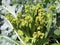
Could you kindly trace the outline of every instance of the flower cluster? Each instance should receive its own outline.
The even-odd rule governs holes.
[[[46,28],[46,27],[48,23],[46,22],[48,22],[48,18],[49,18],[51,14],[45,11],[43,6],[42,5],[38,3],[39,4],[31,5],[25,5],[24,12],[25,13],[19,12],[21,13],[18,13],[17,19],[13,18],[12,17],[7,15],[8,16],[6,16],[9,21],[10,19],[10,21],[12,24],[15,30],[16,28],[17,30],[17,31],[21,38],[22,36],[23,38],[21,39],[25,41],[23,42],[29,42],[31,39],[31,42],[34,38],[36,40],[38,38],[43,39],[45,35],[44,35],[47,29]],[[52,11],[53,6],[52,6],[48,9],[51,9]],[[19,32],[19,30],[20,30],[20,31]],[[20,35],[20,33],[21,33],[21,34]]]

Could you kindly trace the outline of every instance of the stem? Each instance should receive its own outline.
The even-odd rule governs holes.
[[[0,36],[2,38],[4,38],[11,41],[12,42],[18,45],[20,45],[20,44],[10,38],[6,36]]]
[[[8,6],[10,7],[4,7],[6,6],[2,5],[3,9],[7,10],[10,14],[11,13],[14,18],[17,18],[17,16],[13,10],[10,9],[13,7]]]
[[[56,43],[59,43],[57,39],[55,39]]]
[[[18,37],[20,41],[21,41],[23,45],[25,45],[25,44],[20,37],[15,30],[14,31]]]

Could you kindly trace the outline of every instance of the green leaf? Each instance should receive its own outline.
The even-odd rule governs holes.
[[[52,22],[52,20],[53,16],[51,11],[51,14],[49,18],[48,17],[48,22],[46,28],[47,26],[47,32],[45,34],[45,39],[47,37],[50,30],[50,29]]]
[[[53,43],[55,44],[50,44],[53,45],[60,45],[60,43]]]
[[[6,6],[6,8],[3,4],[2,7],[2,8],[6,10],[10,13],[11,13],[13,17],[17,18],[17,16],[14,11],[12,7],[10,6]]]
[[[58,35],[59,37],[60,33],[60,29],[59,31],[58,29],[54,31],[54,34]]]
[[[16,44],[16,45],[20,45],[21,44],[17,43],[18,42],[6,36],[0,36],[0,38],[4,38]]]

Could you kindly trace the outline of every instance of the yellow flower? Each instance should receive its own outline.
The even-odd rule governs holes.
[[[49,18],[51,14],[49,12],[47,15],[48,19]]]
[[[35,42],[37,40],[34,38],[32,38],[32,42]]]
[[[44,11],[44,8],[42,8],[37,11],[42,12]]]
[[[28,23],[25,21],[24,21],[22,22],[22,26],[24,26]]]
[[[44,33],[41,33],[41,34],[40,38],[43,39],[44,35]]]
[[[43,15],[40,13],[42,12],[38,13],[39,16]]]
[[[18,31],[18,35],[21,36],[23,35],[23,31],[19,30]]]
[[[26,9],[25,12],[27,13],[29,10]]]
[[[30,6],[27,5],[25,5],[25,9],[26,9]]]
[[[43,37],[44,35],[44,33],[40,33],[42,34]]]
[[[27,22],[27,21],[22,19],[21,22],[21,26],[26,26]]]
[[[40,4],[38,3],[36,6],[36,10],[40,8]]]
[[[40,15],[36,17],[36,21],[41,21],[43,17],[44,16]]]
[[[40,7],[40,6],[39,2],[36,6],[36,7]]]
[[[28,42],[30,39],[31,38],[26,36],[25,41],[26,42]]]
[[[6,14],[5,18],[6,17],[11,23],[12,19],[14,19],[10,14]]]
[[[39,16],[37,16],[36,19],[37,22],[39,20]]]
[[[46,13],[42,13],[43,16],[47,14]]]
[[[23,15],[21,14],[23,13],[19,12],[17,17],[19,18]]]
[[[37,32],[34,32],[33,34],[33,38],[36,38],[37,36]]]
[[[25,19],[28,20],[30,19],[30,16],[26,16]]]
[[[41,33],[41,32],[39,31],[37,32],[40,37]]]
[[[35,11],[35,7],[31,7],[29,8],[33,11]]]
[[[25,20],[29,21],[27,22],[32,22],[32,17],[28,15],[25,17]]]
[[[43,39],[43,36],[40,36],[41,39]]]
[[[11,23],[16,23],[17,19],[12,19]]]
[[[39,27],[38,25],[37,30],[40,30],[40,26]]]
[[[48,8],[51,10],[55,9],[54,8],[54,6],[52,5]]]

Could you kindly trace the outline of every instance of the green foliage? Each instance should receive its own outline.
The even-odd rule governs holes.
[[[48,1],[47,0],[42,0],[41,3],[37,3],[38,1],[36,3],[33,4],[33,3],[32,4],[28,4],[26,3],[26,4],[24,4],[24,9],[23,10],[24,10],[24,12],[20,12],[18,13],[17,18],[14,18],[13,16],[11,16],[11,14],[6,14],[6,17],[11,23],[13,25],[15,31],[17,31],[18,34],[20,38],[20,36],[23,42],[26,43],[26,45],[43,45],[44,44],[45,45],[45,43],[47,43],[47,42],[49,43],[48,41],[50,41],[49,39],[50,39],[50,37],[48,37],[48,35],[51,36],[49,34],[50,33],[51,29],[52,26],[56,26],[56,24],[55,25],[53,24],[54,14],[56,14],[56,10],[58,10],[56,9],[55,0],[52,1],[52,0],[48,0]],[[58,35],[59,36],[60,35],[59,31],[60,32],[60,30],[56,30],[54,31],[54,35],[52,35],[52,37],[54,38],[53,36]],[[52,44],[52,45],[55,45],[55,44]],[[22,2],[23,0],[21,0]],[[30,0],[29,1],[30,1]],[[50,4],[49,3],[50,3]],[[48,4],[49,4],[49,5]],[[47,10],[46,10],[47,9]]]
[[[60,29],[56,29],[54,32],[54,34],[58,35],[59,37],[60,33]]]
[[[16,19],[9,15],[6,15],[6,17],[8,20],[10,20],[11,24],[13,25],[14,28],[17,32],[19,36],[22,38],[22,40],[26,43],[28,42],[28,43],[31,43],[32,42],[32,43],[40,44],[41,43],[41,45],[44,44],[42,43],[43,42],[43,39],[46,39],[44,38],[45,36],[47,37],[46,35],[48,35],[48,33],[50,29],[51,23],[52,22],[52,13],[50,13],[52,11],[52,9],[55,9],[53,7],[51,7],[52,9],[49,8],[49,10],[51,10],[50,12],[47,12],[44,10],[44,7],[42,5],[38,3],[38,4],[35,5],[25,5],[25,10],[24,13],[21,12],[20,13],[19,12],[17,18]],[[40,43],[37,43],[37,42],[40,42]],[[47,34],[45,35],[46,32]],[[40,39],[41,41],[39,41]],[[37,41],[38,40],[38,41]]]
[[[51,45],[60,45],[60,43],[56,44],[58,43],[55,43]]]

